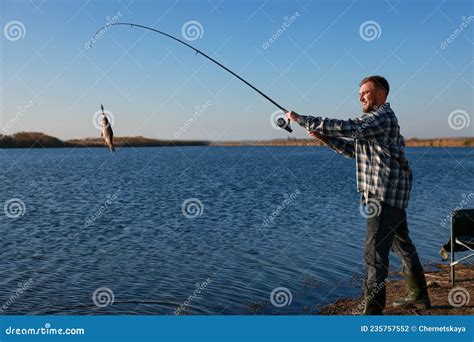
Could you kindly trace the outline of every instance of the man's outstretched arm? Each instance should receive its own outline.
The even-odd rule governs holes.
[[[327,137],[340,137],[366,139],[376,137],[384,134],[384,124],[385,116],[380,112],[375,112],[355,119],[341,120],[318,117],[298,115],[297,113],[291,112],[287,113],[287,117],[304,127],[310,132],[317,132]]]
[[[329,147],[334,150],[338,153],[348,158],[355,158],[355,149],[353,140],[348,140],[340,138],[330,137],[325,136],[315,131],[308,131],[309,135],[316,138],[320,140],[324,143]]]

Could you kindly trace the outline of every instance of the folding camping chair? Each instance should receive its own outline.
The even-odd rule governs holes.
[[[474,256],[474,209],[462,209],[453,212],[451,220],[451,235],[450,244],[451,260],[450,264],[451,270],[451,282],[453,287],[455,284],[455,267],[458,263]],[[455,261],[455,251],[468,251],[470,254]]]

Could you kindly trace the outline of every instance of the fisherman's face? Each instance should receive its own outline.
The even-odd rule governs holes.
[[[367,82],[360,86],[359,95],[359,99],[362,106],[363,113],[367,113],[379,107],[385,103],[386,97],[385,91],[382,90],[375,87],[375,84],[372,82]]]

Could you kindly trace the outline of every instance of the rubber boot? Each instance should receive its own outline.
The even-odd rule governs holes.
[[[361,315],[383,315],[383,311],[385,307],[386,297],[386,286],[380,286],[375,288],[367,287],[364,283],[364,309]]]
[[[396,308],[406,308],[429,309],[431,305],[425,278],[423,270],[418,271],[409,273],[407,276],[408,294],[405,298],[394,302],[393,305]]]

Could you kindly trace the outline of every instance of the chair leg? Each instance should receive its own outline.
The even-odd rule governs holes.
[[[455,285],[455,274],[454,265],[451,265],[451,282],[453,288]]]
[[[453,231],[454,225],[454,219],[452,215],[451,218],[451,261],[451,279],[452,287],[456,286],[455,285],[455,266],[453,265],[455,257],[454,248],[455,243],[454,242],[454,229]]]

